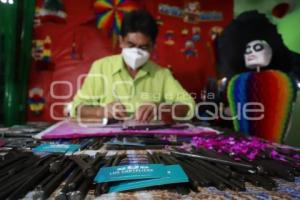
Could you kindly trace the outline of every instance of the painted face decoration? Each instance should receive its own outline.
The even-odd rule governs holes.
[[[246,50],[244,54],[245,64],[246,62],[246,67],[252,69],[268,66],[271,60],[272,56],[272,50],[270,46],[266,41],[262,40],[256,40],[249,42],[246,46]]]

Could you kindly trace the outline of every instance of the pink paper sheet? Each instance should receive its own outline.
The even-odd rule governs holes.
[[[163,135],[180,135],[191,136],[205,134],[215,134],[219,133],[216,130],[204,127],[196,126],[198,127],[190,127],[186,129],[166,128],[167,129],[144,130],[122,130],[121,126],[111,127],[100,127],[95,126],[93,127],[85,125],[70,121],[62,121],[55,124],[39,134],[35,136],[35,138],[42,139],[50,139],[73,138],[89,137],[102,136],[126,135],[156,134]]]

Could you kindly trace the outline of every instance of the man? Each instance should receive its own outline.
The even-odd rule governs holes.
[[[154,119],[160,119],[164,116],[171,116],[175,119],[185,117],[189,113],[188,117],[192,118],[195,104],[192,98],[173,77],[169,70],[161,67],[149,60],[150,55],[153,49],[158,32],[158,28],[155,20],[147,11],[132,11],[124,17],[121,30],[121,34],[119,38],[120,46],[122,49],[122,54],[107,57],[94,62],[81,88],[73,99],[71,115],[73,117],[77,116],[81,119],[114,119],[123,120],[131,117],[141,122],[148,122]]]

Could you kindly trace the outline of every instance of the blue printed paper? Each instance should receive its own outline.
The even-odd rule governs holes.
[[[189,181],[187,176],[183,170],[180,165],[168,165],[163,167],[166,171],[166,176],[164,176],[160,178],[141,180],[128,181],[124,181],[116,183],[109,188],[109,192],[117,192],[135,189],[148,187],[153,186],[171,184],[180,183],[184,183]]]
[[[95,182],[99,183],[117,181],[145,179],[155,178],[159,178],[165,176],[167,172],[162,164],[133,164],[131,165],[125,165],[110,167],[104,167],[100,169],[95,178]]]
[[[33,152],[42,152],[59,153],[72,153],[80,149],[80,145],[74,144],[42,144],[32,149]]]

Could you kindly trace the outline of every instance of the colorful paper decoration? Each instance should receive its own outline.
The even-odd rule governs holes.
[[[109,31],[109,33],[113,35],[115,34],[119,34],[120,32],[122,20],[124,16],[125,13],[129,12],[138,8],[137,4],[134,1],[130,0],[96,0],[95,4],[94,5],[97,15],[97,28],[102,29]]]
[[[41,25],[46,22],[65,22],[66,17],[67,15],[64,9],[64,5],[62,1],[60,0],[45,0],[42,7],[36,7],[35,13],[34,26],[37,27]]]
[[[234,118],[234,126],[235,130],[240,131],[246,134],[256,136],[275,142],[283,142],[292,109],[292,104],[296,96],[296,92],[297,90],[295,86],[294,80],[285,73],[277,70],[268,70],[260,72],[248,72],[237,75],[232,78],[229,83],[227,94],[232,115]],[[248,107],[248,109],[257,109],[262,110],[260,106],[263,106],[263,112],[255,111],[245,114],[246,110],[245,105],[253,105]],[[254,106],[254,102],[256,106]]]
[[[32,55],[35,61],[42,61],[46,63],[50,63],[51,61],[52,52],[51,51],[51,40],[50,36],[45,36],[47,37],[43,40],[44,39],[34,40],[33,41],[33,50]]]
[[[32,88],[29,92],[29,97],[28,102],[30,111],[34,114],[36,115],[40,115],[44,109],[45,102],[45,98],[43,96],[43,89],[36,87],[37,88]]]
[[[50,36],[46,36],[46,38],[45,39],[41,39],[33,40],[32,55],[34,61],[38,69],[43,70],[52,70],[54,66],[52,59],[51,43],[52,43]]]
[[[191,1],[185,3],[185,7],[183,8],[177,6],[165,4],[166,3],[161,3],[158,5],[158,9],[159,13],[165,15],[173,17],[182,18],[183,21],[187,23],[197,24],[203,21],[219,21],[223,20],[223,13],[218,11],[212,10],[210,11],[206,10],[202,10],[199,2],[197,1]]]

